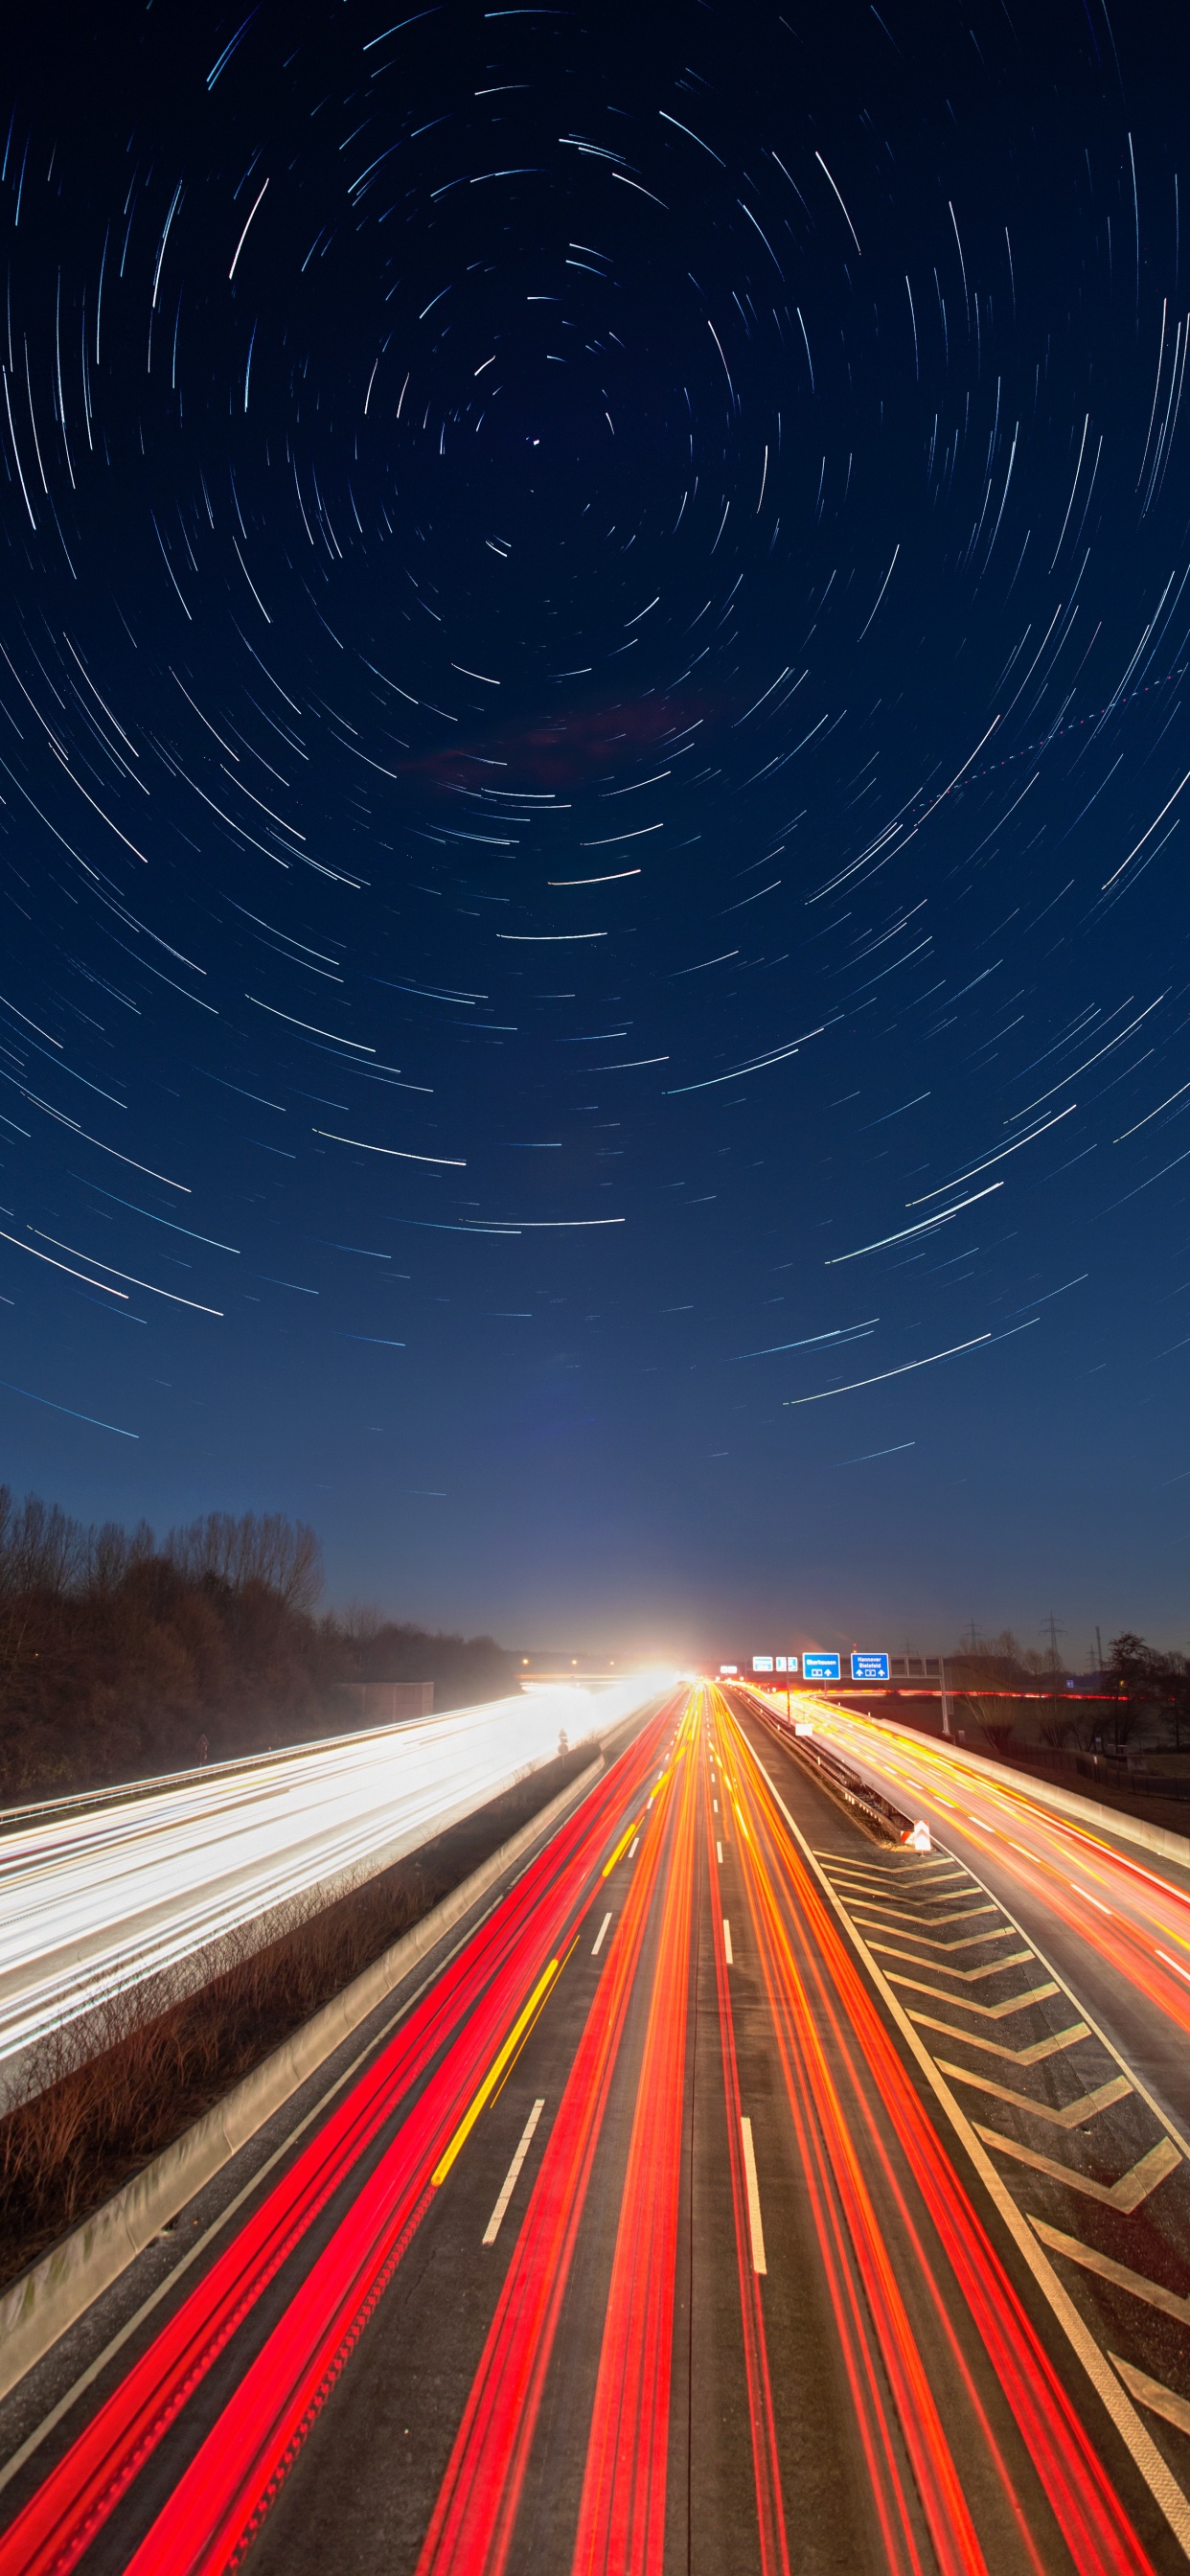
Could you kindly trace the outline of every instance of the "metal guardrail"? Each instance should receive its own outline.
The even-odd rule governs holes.
[[[794,1726],[748,1690],[741,1692],[779,1742],[816,1777],[820,1785],[854,1816],[877,1840],[906,1846],[918,1829],[916,1820],[901,1811],[867,1780],[811,1736],[797,1733]]]

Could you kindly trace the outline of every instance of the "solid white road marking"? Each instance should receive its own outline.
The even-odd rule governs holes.
[[[767,2275],[767,2266],[751,2122],[749,2117],[741,2117],[741,2128],[753,2269],[758,2274]]]
[[[729,1966],[733,1964],[733,1953],[729,1920],[725,1917],[723,1921],[723,1931],[726,1960]]]
[[[539,2119],[545,2105],[542,2097],[534,2103],[500,2193],[482,2239],[484,2246],[494,2244]]]
[[[598,1934],[592,1948],[592,1956],[598,1956],[608,1929],[612,1921],[612,1914],[609,1910],[605,1915]]]

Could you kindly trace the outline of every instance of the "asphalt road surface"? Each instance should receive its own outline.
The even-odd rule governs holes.
[[[1120,2576],[1184,2568],[1190,2535],[1190,2148],[1190,1887],[983,1785],[933,1746],[839,1720],[839,1746],[936,1829],[928,1854],[877,1843],[819,1784],[752,1697],[699,1684],[667,1703],[470,1935],[407,1995],[355,2069],[161,2294],[39,2438],[36,2424],[1,2494],[0,2576],[135,2570],[137,2576],[301,2576],[330,2568],[373,2576],[785,2576],[977,2576]]]

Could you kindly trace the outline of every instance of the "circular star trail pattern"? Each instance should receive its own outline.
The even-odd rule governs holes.
[[[89,1505],[281,1502],[320,1521],[338,1573],[463,1608],[716,1598],[717,1583],[813,1620],[957,1614],[988,1555],[999,1588],[1065,1584],[1083,1619],[1088,1529],[1114,1568],[1122,1505],[1150,1617],[1173,1614],[1189,1070],[1185,1022],[1190,277],[1182,250],[1175,63],[1147,9],[1114,33],[1100,0],[1008,7],[541,9],[280,9],[44,13],[13,69],[0,187],[8,291],[0,329],[0,721],[3,1424],[16,1469]]]

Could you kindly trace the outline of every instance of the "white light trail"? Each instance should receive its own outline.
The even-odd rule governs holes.
[[[276,1931],[276,1909],[320,1902],[415,1850],[556,1754],[562,1729],[572,1745],[610,1729],[657,1694],[665,1678],[640,1673],[596,1688],[562,1685],[443,1715],[330,1740],[87,1804],[70,1798],[13,1817],[0,1840],[0,2108],[23,2095],[30,2052],[119,1995],[164,1976],[166,1997],[202,1981],[218,1944],[249,1926],[257,1943]]]

